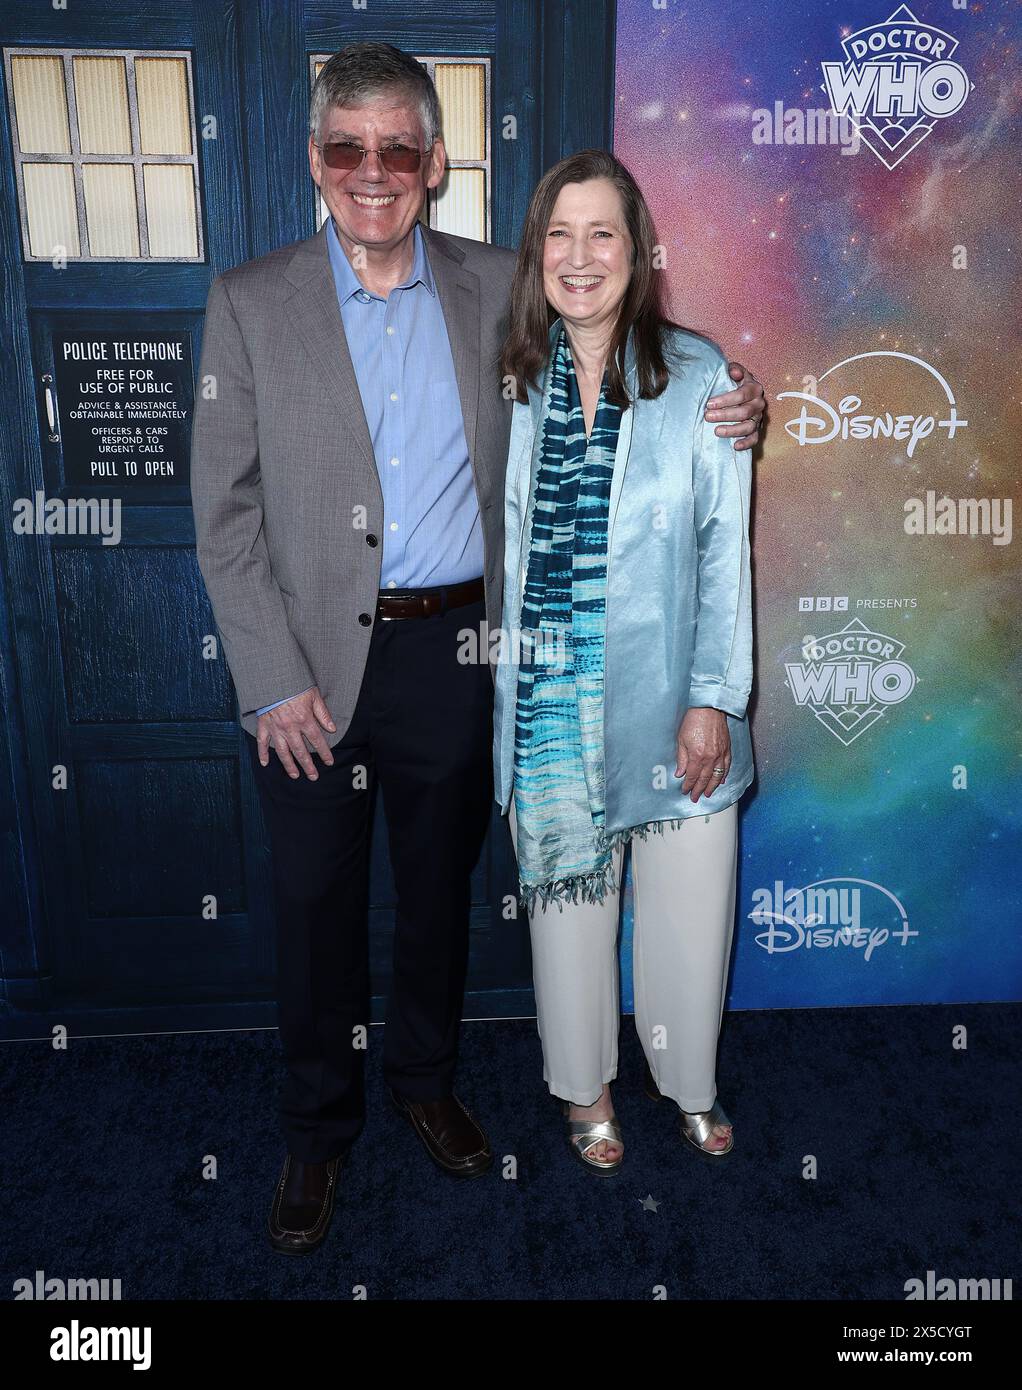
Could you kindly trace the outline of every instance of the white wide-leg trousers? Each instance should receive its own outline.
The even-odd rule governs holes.
[[[633,975],[636,1029],[659,1090],[688,1112],[709,1110],[716,1096],[716,1056],[734,928],[737,860],[737,804],[718,812],[686,818],[681,827],[632,839],[633,923]],[[604,902],[540,906],[529,916],[539,1032],[544,1055],[544,1076],[552,1095],[584,1107],[593,1104],[617,1074],[620,1009],[618,955],[620,892],[607,893]],[[515,806],[512,798],[509,826],[517,849]],[[615,876],[620,884],[623,848],[615,856]]]

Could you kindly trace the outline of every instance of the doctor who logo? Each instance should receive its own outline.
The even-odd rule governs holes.
[[[904,644],[888,636],[871,630],[856,617],[844,627],[824,637],[806,637],[802,644],[802,662],[786,662],[787,684],[798,706],[808,707],[819,721],[846,747],[886,714],[888,708],[907,699],[917,683],[914,671],[902,660]]]
[[[845,62],[826,61],[821,64],[832,109],[837,116],[847,115],[862,140],[891,171],[927,138],[938,121],[958,113],[974,86],[961,65],[951,60],[959,41],[946,32],[920,22],[904,4],[885,21],[858,31],[842,40]]]

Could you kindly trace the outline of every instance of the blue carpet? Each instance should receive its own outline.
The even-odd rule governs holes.
[[[409,1127],[385,1103],[379,1064],[382,1029],[370,1031],[368,1123],[344,1174],[327,1244],[309,1258],[278,1256],[266,1245],[265,1220],[283,1154],[272,1111],[280,1072],[275,1031],[71,1040],[65,1053],[38,1041],[2,1044],[4,1213],[0,1299],[20,1276],[120,1278],[123,1299],[348,1299],[359,1284],[371,1299],[643,1299],[661,1284],[671,1299],[902,1299],[910,1277],[1017,1277],[1018,1007],[970,1005],[734,1013],[725,1018],[718,1073],[720,1098],[735,1125],[735,1152],[719,1169],[681,1145],[674,1106],[649,1102],[641,1090],[642,1060],[631,1018],[622,1021],[622,1062],[614,1098],[627,1146],[621,1174],[605,1181],[586,1173],[568,1154],[558,1109],[544,1088],[534,1021],[472,1022],[463,1027],[458,1093],[487,1128],[498,1162],[486,1178],[460,1184],[435,1170]],[[952,1050],[952,1028],[967,1025],[969,1048]],[[205,1155],[216,1157],[216,1180],[201,1177]],[[802,1176],[808,1154],[818,1163],[815,1180]]]

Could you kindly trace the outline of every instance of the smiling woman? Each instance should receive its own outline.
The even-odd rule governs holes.
[[[529,911],[544,1078],[564,1106],[572,1155],[599,1177],[619,1172],[624,1150],[608,1083],[617,1074],[617,938],[623,850],[631,842],[635,894],[636,1026],[649,1068],[647,1091],[678,1103],[683,1139],[705,1157],[722,1160],[734,1147],[730,1122],[716,1098],[714,1063],[734,926],[738,800],[755,776],[746,710],[752,682],[749,458],[705,419],[707,400],[728,384],[727,365],[718,348],[667,319],[653,256],[657,235],[642,193],[626,167],[607,151],[589,150],[559,162],[541,180],[530,203],[514,283],[501,371],[517,385],[505,496],[505,622],[524,631],[564,634],[565,660],[554,666],[503,655],[498,665],[494,723],[495,785],[515,843],[522,897]]]
[[[568,183],[559,190],[543,246],[543,286],[549,306],[574,326],[573,354],[587,435],[592,431],[605,367],[606,327],[615,321],[629,285],[634,257],[633,243],[625,221],[621,199],[613,183],[608,178],[595,178],[582,183]]]

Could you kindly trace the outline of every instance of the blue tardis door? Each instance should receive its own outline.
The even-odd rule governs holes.
[[[441,97],[451,171],[424,214],[439,229],[515,246],[530,189],[547,166],[573,149],[612,143],[613,1],[476,0],[375,4],[363,11],[342,0],[179,0],[77,0],[65,10],[1,0],[4,76],[0,149],[5,187],[0,225],[9,348],[0,363],[6,429],[0,442],[0,692],[5,716],[0,729],[0,1031],[26,1037],[59,1020],[81,1031],[272,1024],[274,967],[268,846],[237,719],[236,698],[194,556],[187,446],[206,292],[213,276],[247,259],[314,233],[323,217],[305,160],[308,94],[321,62],[349,41],[383,39],[414,53],[431,71]],[[527,926],[503,911],[514,884],[509,838],[497,815],[474,877],[472,949],[466,1017],[532,1012]],[[388,988],[393,892],[381,808],[377,808],[370,908],[375,993]]]

